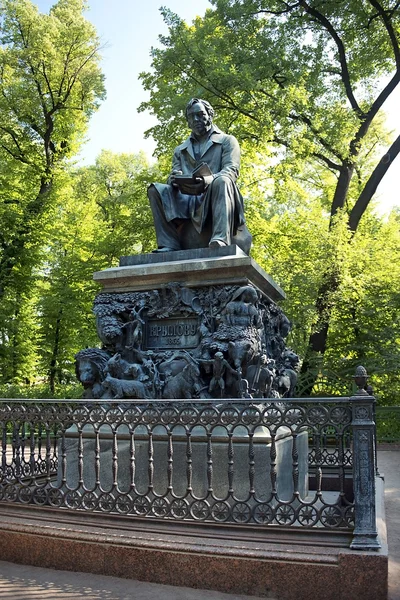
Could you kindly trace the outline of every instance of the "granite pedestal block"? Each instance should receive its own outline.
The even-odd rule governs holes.
[[[211,249],[207,248],[121,257],[119,267],[111,268],[94,273],[93,279],[102,286],[103,292],[112,293],[155,289],[167,286],[172,282],[179,282],[189,287],[220,284],[233,285],[253,285],[273,301],[279,301],[285,298],[285,294],[275,281],[251,258],[235,245],[224,247]]]
[[[268,430],[260,427],[254,436],[254,487],[257,500],[268,501],[271,493],[271,440]],[[277,434],[275,463],[278,498],[289,502],[293,494],[293,478],[292,437],[283,426]],[[228,472],[230,459],[228,437],[223,428],[219,426],[212,435],[212,487],[214,496],[220,499],[227,497],[229,488]],[[232,437],[233,445],[233,486],[235,499],[244,501],[249,498],[249,437],[238,427]],[[194,428],[191,438],[192,496],[205,499],[208,489],[207,468],[208,464],[206,431],[200,426]],[[153,434],[153,473],[154,494],[162,496],[168,494],[168,442],[165,428],[157,425]],[[175,427],[172,447],[173,491],[176,496],[184,496],[187,491],[187,443],[183,428]],[[136,492],[143,495],[149,493],[149,437],[144,427],[139,427],[134,440],[135,471],[134,478]],[[120,492],[128,492],[131,488],[132,479],[131,464],[131,444],[127,426],[118,427],[118,488]],[[111,491],[113,484],[113,442],[109,426],[102,426],[100,432],[100,487],[102,491]],[[90,491],[96,489],[95,464],[95,451],[96,443],[91,426],[85,426],[83,432],[83,487]],[[66,455],[67,459],[66,484],[71,490],[79,487],[79,445],[76,429],[72,427],[66,432]],[[308,491],[308,433],[304,431],[297,435],[296,446],[298,455],[299,489],[301,497],[306,498]],[[58,477],[58,487],[61,483],[61,471]]]

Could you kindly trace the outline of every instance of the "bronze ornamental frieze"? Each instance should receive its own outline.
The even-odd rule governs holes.
[[[293,397],[297,376],[298,356],[286,347],[285,339],[290,329],[289,321],[277,304],[248,281],[244,285],[220,283],[190,286],[180,282],[173,282],[161,287],[145,290],[102,292],[96,296],[94,306],[98,333],[103,348],[87,348],[76,355],[76,368],[78,377],[85,389],[85,397],[89,399],[105,398],[112,399],[124,398],[143,399],[171,398],[197,399]]]

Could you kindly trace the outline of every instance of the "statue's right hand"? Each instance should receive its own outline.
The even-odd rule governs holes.
[[[175,179],[175,175],[181,175],[184,173],[180,170],[173,170],[169,179],[169,182],[172,187],[177,188],[178,186],[178,185]]]

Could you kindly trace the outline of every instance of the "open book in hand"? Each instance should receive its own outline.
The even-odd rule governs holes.
[[[179,189],[182,193],[193,195],[198,195],[202,193],[205,188],[204,177],[212,175],[212,173],[207,164],[203,162],[193,171],[191,176],[183,175],[174,175],[174,181],[177,185]]]

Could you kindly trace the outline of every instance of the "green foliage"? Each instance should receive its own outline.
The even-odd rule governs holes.
[[[39,399],[78,399],[82,397],[82,386],[77,383],[59,385],[55,387],[54,391],[51,390],[48,384],[39,383],[34,385],[12,384],[0,384],[0,397],[3,398]]]
[[[56,200],[52,190],[53,184],[65,165],[68,158],[75,154],[82,140],[89,118],[104,95],[103,77],[99,67],[99,41],[93,26],[81,15],[85,5],[81,0],[61,0],[53,6],[49,15],[41,14],[31,0],[2,0],[0,8],[0,215],[3,225],[0,237],[0,295],[8,286],[17,287],[19,274],[25,280],[39,259],[40,249],[44,239],[44,227],[49,217],[49,213]]]
[[[40,326],[37,334],[39,341],[39,373],[49,378],[51,390],[55,389],[55,385],[71,378],[74,372],[73,357],[81,348],[99,345],[92,311],[93,299],[98,290],[92,279],[93,272],[118,265],[120,255],[149,251],[154,247],[154,230],[145,190],[150,182],[161,177],[156,167],[150,166],[144,155],[115,154],[104,150],[97,159],[95,165],[78,169],[65,178],[57,192],[58,204],[54,209],[54,220],[47,233],[49,241],[46,250],[46,256],[39,273],[38,296],[37,308]]]
[[[32,381],[37,370],[37,354],[40,335],[37,313],[38,297],[37,282],[37,270],[43,259],[43,252],[51,250],[46,245],[54,230],[52,219],[58,220],[57,208],[68,160],[77,151],[87,127],[88,120],[105,94],[102,75],[99,65],[99,42],[94,28],[82,15],[86,3],[80,0],[60,0],[51,9],[49,15],[41,14],[31,0],[1,0],[0,5],[0,286],[0,355],[2,359],[1,378],[7,381]]]
[[[392,409],[388,408],[378,407],[376,412],[377,434],[377,442],[400,442],[400,406],[393,407]]]
[[[372,377],[371,381],[381,402],[387,405],[400,403],[400,296],[398,285],[400,274],[400,221],[398,213],[394,211],[387,222],[371,217],[363,222],[351,245],[346,244],[341,283],[336,294],[329,336],[329,347],[323,359],[336,371],[353,371],[356,364],[363,364]]]

